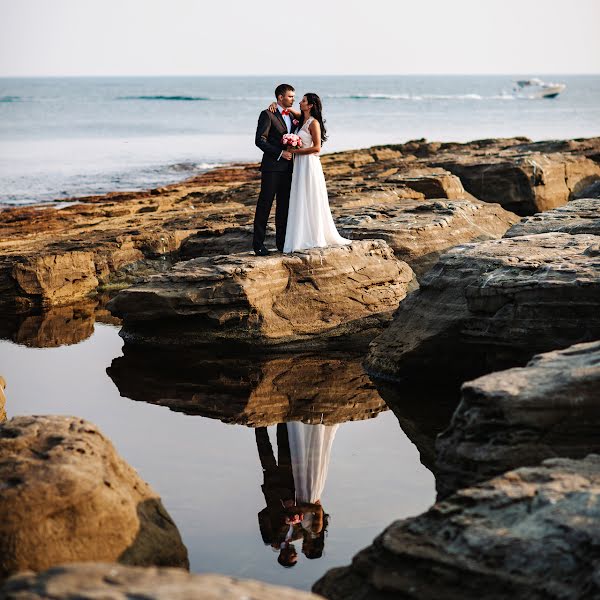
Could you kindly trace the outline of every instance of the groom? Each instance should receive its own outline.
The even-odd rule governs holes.
[[[255,211],[253,241],[253,249],[256,255],[261,256],[269,255],[269,251],[264,245],[267,223],[273,202],[276,196],[276,212],[275,216],[276,234],[276,246],[279,251],[283,251],[286,231],[293,166],[292,154],[286,150],[281,141],[284,134],[292,132],[292,117],[288,111],[293,105],[295,94],[294,88],[288,84],[281,84],[274,90],[277,101],[277,110],[273,113],[268,110],[263,110],[260,114],[254,143],[264,152],[260,168],[261,174],[261,187]]]

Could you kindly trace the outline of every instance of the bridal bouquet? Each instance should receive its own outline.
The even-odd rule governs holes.
[[[290,148],[299,148],[302,146],[302,142],[301,137],[297,135],[292,133],[283,134],[282,143]]]

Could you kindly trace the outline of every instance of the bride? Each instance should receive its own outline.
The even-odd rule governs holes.
[[[297,133],[302,141],[302,147],[288,150],[292,155],[294,163],[287,225],[283,252],[288,253],[311,248],[350,244],[351,240],[343,238],[337,231],[331,213],[325,180],[319,156],[322,144],[327,138],[322,112],[322,102],[316,93],[306,93],[300,103],[301,114],[290,108],[290,113],[299,120]]]

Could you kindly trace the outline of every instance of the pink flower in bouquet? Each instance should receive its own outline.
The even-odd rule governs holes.
[[[295,134],[289,133],[283,135],[282,140],[282,144],[291,147],[302,147],[302,141],[300,137]]]

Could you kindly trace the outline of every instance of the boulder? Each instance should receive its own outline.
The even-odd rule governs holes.
[[[560,232],[574,234],[592,234],[600,237],[600,200],[587,198],[572,201],[562,206],[548,211],[524,218],[505,232],[504,237],[513,237],[525,235],[552,232]]]
[[[3,488],[0,497],[0,579],[22,570],[39,571],[61,563],[79,561],[118,561],[126,565],[188,567],[187,551],[177,529],[158,496],[116,452],[109,440],[92,424],[76,417],[52,416],[23,416],[13,418],[0,426],[0,479]]]
[[[453,374],[465,378],[477,376],[495,369],[523,365],[536,353],[600,338],[600,237],[592,235],[573,235],[561,233],[548,233],[488,241],[460,246],[444,254],[436,265],[422,280],[420,289],[401,303],[392,323],[372,344],[366,361],[367,371],[373,375],[395,379],[420,373]]]
[[[496,372],[466,383],[462,386],[462,399],[448,429],[437,438],[436,479],[438,491],[442,497],[459,488],[479,482],[514,468],[539,464],[544,459],[554,457],[582,458],[591,452],[600,453],[600,342],[597,341],[535,356],[525,367]]]
[[[585,198],[589,198],[600,199],[600,180],[597,180],[588,186],[573,195],[575,199]]]
[[[0,590],[0,600],[72,600],[76,598],[82,600],[122,600],[135,598],[149,600],[318,600],[319,596],[287,587],[271,585],[261,582],[210,574],[191,574],[181,569],[148,567],[133,567],[107,563],[81,563],[54,567],[40,574],[24,573],[10,578]]]
[[[565,204],[576,194],[600,178],[600,165],[585,157],[561,153],[543,154],[535,152],[516,153],[512,152],[498,155],[471,156],[443,159],[437,164],[459,177],[465,189],[480,200],[498,203],[508,210],[523,216],[551,209]]]
[[[337,225],[341,234],[352,239],[376,238],[385,240],[393,249],[396,256],[410,265],[419,278],[432,268],[442,253],[455,246],[468,242],[500,238],[510,226],[518,222],[518,217],[497,205],[463,198],[454,200],[413,200],[407,199],[396,203],[354,207],[346,211],[338,211]]]
[[[389,319],[401,300],[417,285],[414,273],[407,264],[396,259],[385,242],[376,240],[354,242],[350,245],[313,249],[292,254],[273,254],[267,257],[258,257],[250,253],[200,258],[177,264],[170,272],[149,278],[146,282],[120,292],[107,306],[113,314],[124,319],[124,327],[120,335],[128,342],[137,344],[193,346],[235,341],[242,344],[259,346],[334,343],[339,336],[345,336],[345,342],[363,343]]]
[[[484,600],[575,600],[600,597],[600,455],[590,455],[583,460],[548,459],[541,466],[518,469],[476,486],[463,489],[420,516],[394,522],[367,548],[356,555],[350,566],[331,570],[313,586],[313,590],[331,600],[439,599]]]
[[[264,427],[290,421],[300,421],[310,424],[322,423],[326,425],[375,417],[387,407],[362,367],[359,357],[342,353],[279,355],[275,356],[253,355],[222,355],[213,351],[163,351],[129,346],[125,344],[122,356],[114,359],[107,371],[122,395],[131,399],[169,407],[175,411],[217,419],[224,422],[254,427]]]

